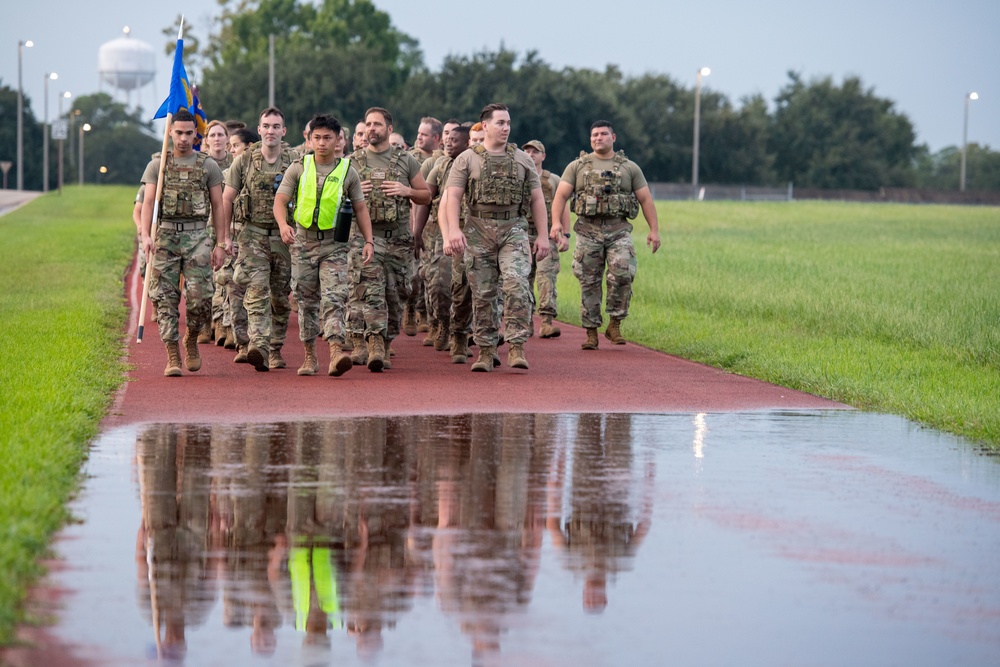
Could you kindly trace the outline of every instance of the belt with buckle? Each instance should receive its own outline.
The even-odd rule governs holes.
[[[387,239],[401,235],[404,231],[409,233],[409,222],[401,224],[393,224],[393,226],[385,228],[379,228],[376,223],[373,227],[373,236],[378,236]]]
[[[194,231],[206,228],[208,224],[207,220],[203,220],[199,221],[182,222],[166,221],[161,221],[159,224],[162,229],[167,229],[170,231],[182,232],[189,231]]]
[[[255,233],[270,236],[280,236],[280,229],[277,227],[268,228],[259,226],[251,223],[246,223],[243,228]]]
[[[482,219],[503,220],[511,220],[520,217],[518,210],[495,211],[477,210],[474,209],[469,212],[471,216]]]
[[[309,229],[299,226],[298,230],[306,239],[316,241],[333,240],[334,236],[334,229],[324,230],[315,230]]]

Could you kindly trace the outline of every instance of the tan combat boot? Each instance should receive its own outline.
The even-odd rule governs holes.
[[[402,321],[402,326],[404,334],[408,336],[415,336],[417,332],[416,313],[414,307],[408,304],[404,307],[404,311]]]
[[[376,333],[368,337],[368,358],[367,367],[372,372],[381,372],[384,366],[385,352],[384,338]]]
[[[198,334],[197,339],[198,344],[206,344],[211,342],[212,338],[213,330],[211,322],[209,320],[202,328]]]
[[[167,364],[163,372],[164,376],[175,377],[182,375],[179,345],[178,341],[169,341],[165,343],[168,359]]]
[[[508,359],[508,366],[512,368],[525,369],[525,370],[529,368],[528,363],[524,354],[523,344],[513,343],[509,346]]]
[[[626,341],[620,331],[620,327],[622,320],[613,318],[611,318],[608,326],[605,332],[605,337],[616,345],[625,345]]]
[[[216,346],[224,346],[227,333],[227,327],[223,324],[221,319],[215,323],[214,336]]]
[[[247,346],[243,345],[239,345],[237,348],[237,354],[234,358],[234,363],[249,363],[247,355],[248,351]]]
[[[587,328],[586,330],[587,336],[587,340],[580,346],[584,350],[594,350],[598,349],[599,341],[597,328]]]
[[[225,349],[236,349],[239,347],[237,342],[236,337],[235,329],[231,326],[227,328],[226,337],[223,345]]]
[[[445,351],[449,349],[449,335],[450,323],[446,321],[439,322],[439,324],[434,341],[434,349],[437,351]]]
[[[268,364],[267,353],[264,349],[257,347],[252,343],[250,343],[247,349],[247,362],[254,366],[255,370],[259,372],[268,372],[269,368]]]
[[[198,371],[201,367],[202,363],[199,352],[198,347],[199,334],[189,329],[188,329],[184,337],[185,361],[186,369],[192,372]]]
[[[354,366],[351,357],[343,352],[341,344],[331,341],[329,342],[330,353],[330,362],[328,370],[328,375],[335,377],[339,377],[348,371]]]
[[[561,335],[561,331],[558,327],[553,325],[553,320],[551,316],[543,316],[540,329],[540,337],[544,339],[547,338],[556,338]]]
[[[476,361],[472,364],[471,369],[474,372],[491,372],[494,367],[494,357],[496,356],[495,347],[491,346],[483,346],[479,348],[479,355]]]
[[[465,364],[469,356],[468,341],[468,334],[456,334],[452,337],[451,348],[451,360],[453,364]]]
[[[437,322],[431,322],[427,330],[427,335],[422,342],[423,346],[433,346],[437,337],[437,333],[439,325]]]
[[[361,334],[352,334],[351,337],[353,349],[351,356],[351,360],[354,365],[363,365],[367,364],[368,357],[367,348],[364,338]]]
[[[431,328],[428,322],[426,314],[418,311],[416,314],[417,332],[428,332]]]
[[[314,340],[304,341],[305,357],[303,362],[297,371],[297,375],[302,376],[310,376],[315,375],[318,371],[318,362],[316,354],[315,339]]]
[[[286,368],[286,363],[281,354],[281,348],[271,349],[269,353],[268,364],[271,369],[281,369]]]

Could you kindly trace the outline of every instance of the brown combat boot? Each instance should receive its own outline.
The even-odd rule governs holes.
[[[314,340],[304,341],[305,357],[303,363],[297,371],[297,375],[302,376],[310,376],[315,375],[318,371],[318,362],[316,354],[315,339]]]
[[[372,372],[382,372],[384,366],[385,352],[385,346],[383,336],[374,334],[368,337],[368,358],[367,367]]]
[[[328,375],[335,377],[339,377],[348,371],[354,366],[351,357],[343,352],[341,344],[331,341],[329,342],[330,353],[330,362],[328,370]]]
[[[239,347],[237,341],[234,327],[231,326],[227,328],[226,337],[223,345],[225,349],[236,349]]]
[[[165,344],[168,357],[167,364],[163,372],[164,376],[175,377],[182,375],[179,345],[178,341],[167,341]]]
[[[342,351],[348,353],[353,352],[354,348],[351,336],[347,333],[345,336],[345,341],[342,345]]]
[[[253,365],[256,371],[261,372],[268,372],[269,370],[268,360],[263,349],[256,347],[251,343],[247,350],[247,362]]]
[[[492,346],[480,346],[477,360],[472,364],[471,369],[474,372],[490,372],[493,370],[496,353],[496,348]]]
[[[351,360],[354,365],[367,365],[368,357],[367,347],[364,338],[361,334],[352,334],[351,337],[353,349],[351,356]]]
[[[468,334],[456,334],[452,337],[451,346],[451,360],[453,364],[465,364],[469,356],[468,341]]]
[[[281,369],[286,368],[286,363],[281,354],[280,348],[272,349],[269,353],[268,364],[271,369]]]
[[[437,351],[445,351],[449,349],[449,338],[450,322],[442,321],[439,324],[434,341],[434,349]]]
[[[616,345],[625,345],[626,341],[620,331],[620,327],[622,320],[613,318],[611,318],[608,326],[605,332],[605,337]]]
[[[428,332],[431,328],[428,322],[426,313],[422,313],[418,311],[416,314],[417,332]]]
[[[416,313],[414,307],[408,304],[404,307],[404,311],[402,321],[402,326],[404,334],[408,336],[415,336],[417,332]]]
[[[197,339],[198,344],[206,344],[212,341],[213,330],[211,322],[209,320],[202,328],[198,334]]]
[[[184,337],[185,363],[187,370],[194,372],[198,371],[201,367],[202,363],[199,352],[198,347],[199,334],[189,329],[188,329]]]
[[[540,337],[544,339],[549,338],[556,338],[561,335],[561,331],[558,327],[553,325],[553,320],[551,316],[543,316],[540,329]]]
[[[214,330],[214,338],[216,346],[224,346],[227,333],[227,327],[223,324],[221,319],[216,322]]]
[[[523,344],[513,343],[509,345],[508,360],[508,366],[512,368],[524,369],[526,370],[529,368],[528,363],[524,354]]]
[[[427,335],[422,342],[423,346],[433,346],[437,337],[437,333],[439,325],[437,322],[431,322],[427,330]]]
[[[239,345],[237,349],[237,354],[234,358],[234,363],[249,363],[247,355],[248,351],[247,346],[243,345]]]
[[[599,341],[597,328],[586,328],[587,336],[587,340],[580,346],[584,350],[594,350],[598,349]]]

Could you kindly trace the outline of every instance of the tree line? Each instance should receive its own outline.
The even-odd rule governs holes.
[[[618,146],[640,164],[649,181],[687,183],[691,181],[694,91],[665,74],[626,76],[613,64],[600,71],[584,68],[553,68],[532,51],[522,55],[506,49],[447,57],[437,72],[425,67],[417,41],[394,26],[389,15],[366,0],[224,0],[211,34],[200,41],[185,37],[185,62],[198,85],[202,104],[210,118],[240,119],[252,126],[267,101],[270,35],[275,35],[275,100],[286,116],[292,143],[315,112],[331,113],[351,128],[369,106],[385,106],[393,113],[396,130],[412,141],[421,116],[475,120],[484,104],[502,100],[512,109],[514,142],[541,139],[547,147],[547,167],[558,172],[583,150],[589,150],[589,126],[598,117],[614,122]],[[701,92],[699,182],[729,185],[765,185],[872,190],[888,187],[958,188],[960,149],[952,146],[935,153],[917,143],[912,121],[890,100],[879,96],[858,77],[805,79],[799,72],[789,72],[787,82],[771,102],[759,94],[733,102],[723,93],[709,89]],[[967,158],[967,187],[972,190],[1000,190],[1000,152],[971,143]],[[13,118],[12,114],[0,113],[0,156],[13,151]],[[86,145],[126,140],[120,133],[106,133],[99,124],[87,119],[95,128]],[[135,182],[139,176],[115,167],[105,178],[109,182]],[[33,117],[26,124],[26,142],[41,142],[40,129]],[[40,167],[26,162],[26,188],[40,182]],[[136,115],[132,134],[149,135],[148,126]],[[6,111],[10,88],[1,88],[0,111]],[[164,28],[172,53],[177,27]],[[123,150],[106,151],[124,159]]]

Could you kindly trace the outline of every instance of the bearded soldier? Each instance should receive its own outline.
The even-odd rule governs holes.
[[[409,297],[411,268],[413,260],[413,240],[410,228],[410,203],[425,205],[430,203],[430,195],[416,159],[406,151],[390,145],[389,136],[392,132],[392,116],[385,108],[371,107],[364,115],[369,146],[355,151],[351,158],[352,163],[358,170],[371,221],[375,248],[373,261],[354,272],[357,281],[352,287],[352,301],[361,303],[365,329],[365,341],[355,334],[353,344],[356,356],[366,343],[367,363],[370,372],[380,372],[389,366],[389,344],[399,334],[404,305]],[[352,265],[357,268],[358,256],[355,251],[352,255]]]
[[[444,153],[441,149],[444,126],[441,121],[433,117],[428,116],[421,118],[415,143],[410,152],[421,165],[421,175],[426,179],[430,167]],[[424,277],[427,258],[418,256],[413,264],[410,295],[404,307],[402,327],[407,336],[415,336],[417,331],[416,313],[419,311],[426,315],[426,304]],[[412,207],[411,212],[411,225],[413,216],[419,207]],[[418,236],[414,233],[414,241],[418,241]]]
[[[238,218],[245,223],[237,239],[238,247],[236,276],[245,290],[243,303],[248,317],[247,361],[259,371],[282,368],[286,365],[280,353],[287,333],[290,310],[289,298],[291,274],[291,258],[288,247],[281,239],[279,229],[273,214],[274,197],[285,171],[298,157],[296,150],[282,147],[282,139],[286,132],[283,113],[274,106],[260,112],[258,131],[262,141],[254,144],[238,158],[228,173],[223,197],[227,221],[232,216],[233,206],[237,201]]]
[[[196,134],[196,118],[183,108],[172,116],[170,130],[173,147],[166,157],[160,213],[155,244],[151,237],[153,210],[159,172],[160,156],[156,155],[147,166],[142,178],[145,188],[143,203],[141,240],[143,253],[153,250],[150,296],[156,309],[156,319],[161,339],[165,343],[168,359],[164,376],[181,376],[178,326],[180,294],[180,276],[184,275],[187,331],[184,340],[187,370],[194,372],[202,367],[197,338],[201,328],[211,319],[211,301],[213,293],[212,269],[221,267],[226,254],[228,238],[223,216],[222,189],[222,174],[217,164],[206,155],[192,150]],[[208,227],[210,210],[217,241],[214,249]]]
[[[638,215],[640,207],[649,226],[647,245],[655,253],[660,247],[657,212],[645,178],[639,166],[627,159],[623,151],[614,152],[615,135],[611,123],[600,119],[591,126],[592,153],[584,153],[568,165],[557,188],[552,207],[553,224],[552,237],[557,239],[563,230],[561,222],[567,200],[573,195],[573,209],[578,217],[574,227],[577,234],[577,243],[573,263],[573,271],[581,286],[581,319],[588,335],[581,349],[596,350],[599,342],[597,332],[602,323],[601,308],[603,275],[607,267],[607,295],[606,310],[610,320],[604,335],[614,344],[623,346],[626,342],[620,331],[622,321],[627,317],[637,263],[635,251],[631,238],[632,225],[629,221]]]
[[[522,348],[530,332],[531,302],[528,286],[532,250],[538,261],[548,255],[547,215],[538,174],[531,159],[514,145],[506,143],[510,132],[510,115],[506,105],[495,103],[485,106],[480,116],[486,136],[483,144],[467,150],[456,158],[446,185],[449,248],[463,252],[473,299],[473,335],[480,355],[472,367],[475,372],[492,372],[499,335],[499,318],[495,307],[498,290],[502,287],[504,299],[505,338],[509,343],[508,366],[525,370],[529,367]],[[522,205],[529,201],[538,236],[533,249],[528,242],[527,224],[521,212]],[[459,221],[462,197],[467,197],[469,212],[464,234],[450,221]]]

